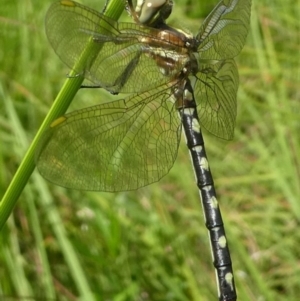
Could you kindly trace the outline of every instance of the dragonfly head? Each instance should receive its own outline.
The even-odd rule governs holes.
[[[165,23],[165,21],[169,16],[172,12],[173,2],[172,0],[137,0],[135,5],[132,2],[132,0],[127,0],[126,3],[127,3],[126,8],[129,13],[137,23],[144,24],[152,27],[156,27],[159,24]]]

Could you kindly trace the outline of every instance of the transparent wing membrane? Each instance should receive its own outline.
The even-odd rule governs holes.
[[[169,87],[164,85],[145,93],[124,99],[87,108],[66,115],[46,132],[37,152],[37,163],[40,173],[54,183],[69,188],[86,190],[117,191],[133,190],[159,180],[170,170],[176,158],[181,132],[180,121],[177,117]]]
[[[196,37],[196,38],[200,43],[198,50],[202,60],[208,59],[209,60],[219,60],[233,58],[239,54],[245,43],[249,27],[251,6],[251,0],[224,0],[219,2],[219,3],[205,20],[202,25],[199,32]]]
[[[228,140],[233,138],[237,107],[236,102],[236,98],[239,81],[238,78],[238,71],[234,60],[227,60],[225,61],[221,61],[214,64],[203,65],[201,70],[196,74],[197,80],[194,89],[194,95],[196,99],[201,99],[197,107],[199,117],[201,125],[207,130],[216,136]]]
[[[168,72],[162,71],[153,58],[156,54],[150,51],[153,49],[149,43],[158,44],[162,41],[158,36],[160,31],[149,27],[143,27],[137,24],[131,23],[119,23],[96,11],[74,2],[68,1],[73,5],[65,5],[64,2],[57,2],[52,5],[47,13],[46,20],[46,33],[51,45],[62,61],[71,68],[73,68],[90,41],[102,48],[87,60],[86,65],[79,70],[74,70],[79,74],[84,74],[85,78],[98,85],[112,92],[122,92],[127,93],[142,92],[156,86],[169,81],[183,68],[185,61],[178,61],[175,67],[170,68]],[[160,53],[165,57],[174,55],[174,51],[170,53],[171,50],[178,50],[179,46],[171,42],[165,41],[165,49],[159,48]]]

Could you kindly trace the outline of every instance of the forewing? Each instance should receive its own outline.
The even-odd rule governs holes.
[[[157,37],[159,30],[130,23],[119,23],[96,11],[72,1],[62,1],[52,4],[47,13],[46,20],[46,33],[51,45],[62,61],[71,68],[78,74],[82,74],[95,85],[100,86],[112,92],[141,92],[166,82],[183,68],[184,62],[178,61],[177,65],[168,72],[161,70],[151,55],[150,47],[146,43],[150,39],[155,43],[160,41]],[[88,45],[93,47],[88,47],[88,53],[84,64],[79,65],[77,63],[81,56],[85,54]],[[170,55],[167,50],[160,50],[165,52],[165,56]],[[176,47],[176,45],[170,45],[170,47]],[[164,44],[168,45],[167,40]]]
[[[238,78],[238,73],[236,65],[233,59],[217,62],[213,64],[202,65],[201,69],[196,76],[197,78],[194,89],[194,95],[198,104],[197,109],[201,125],[211,133],[221,138],[228,140],[233,138],[236,115],[236,98],[239,81]]]
[[[239,54],[245,43],[249,27],[251,6],[251,0],[224,0],[219,2],[219,3],[204,21],[196,38],[199,42],[198,52],[201,59],[217,60],[233,58]]]
[[[73,189],[107,191],[123,191],[136,189],[157,181],[168,173],[176,158],[181,133],[180,121],[170,95],[170,90],[168,86],[164,85],[157,89],[125,99],[99,105],[73,112],[62,117],[53,123],[49,130],[45,133],[38,147],[36,162],[39,171],[43,177],[58,185]]]

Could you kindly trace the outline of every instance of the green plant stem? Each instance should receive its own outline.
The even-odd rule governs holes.
[[[84,74],[78,75],[75,71],[71,71],[70,74],[56,98],[50,110],[41,126],[18,169],[0,203],[0,230],[1,230],[12,211],[19,197],[27,183],[35,167],[34,156],[37,145],[43,133],[53,121],[65,113],[80,87],[84,79]],[[74,70],[84,70],[85,63],[89,56],[95,52],[99,52],[101,49],[101,45],[93,43],[91,39],[78,61],[74,67]],[[124,5],[123,1],[117,0],[111,0],[105,12],[105,15],[113,19],[118,20],[124,9]]]

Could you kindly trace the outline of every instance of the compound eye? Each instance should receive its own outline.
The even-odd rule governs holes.
[[[139,16],[139,21],[144,24],[147,24],[151,22],[154,18],[157,13],[159,13],[160,9],[169,1],[167,0],[141,0],[137,2],[136,11],[136,12]]]

